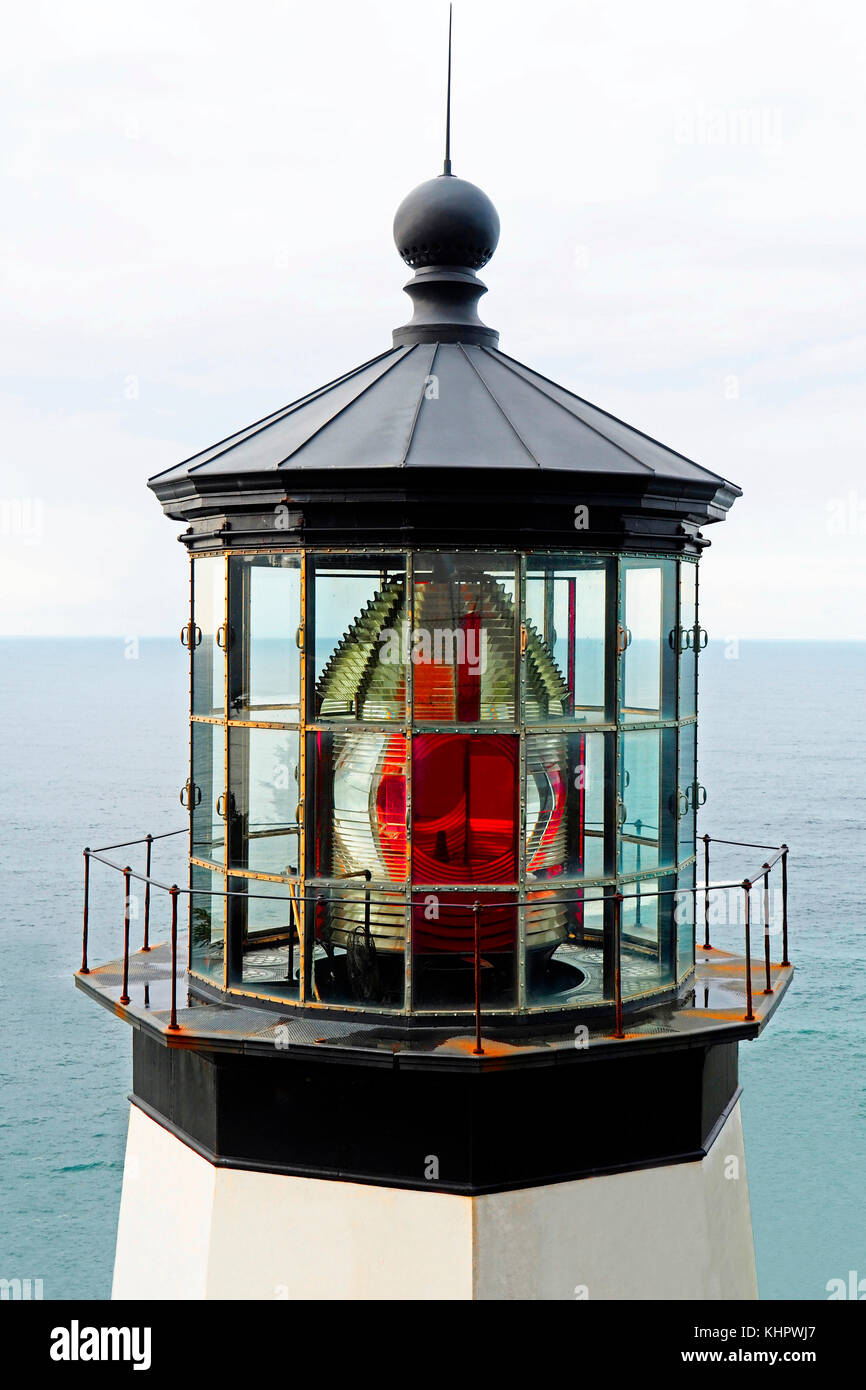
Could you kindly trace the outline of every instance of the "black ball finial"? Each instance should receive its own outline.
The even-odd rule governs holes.
[[[394,221],[394,239],[401,258],[414,269],[432,266],[452,266],[478,270],[488,262],[496,249],[500,233],[499,217],[493,203],[481,189],[466,180],[444,174],[423,183],[410,192],[399,206]]]

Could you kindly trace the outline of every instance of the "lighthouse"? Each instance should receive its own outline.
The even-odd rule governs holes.
[[[393,220],[396,248],[409,270],[410,316],[371,359],[149,481],[189,553],[191,587],[181,635],[190,663],[190,760],[179,795],[188,816],[188,880],[163,883],[152,834],[141,870],[114,847],[85,850],[84,954],[76,985],[132,1026],[133,1077],[113,1297],[491,1300],[726,1299],[757,1297],[738,1077],[738,1045],[761,1034],[790,981],[786,910],[780,940],[768,916],[771,875],[787,883],[787,847],[745,847],[743,876],[722,887],[742,909],[743,952],[718,950],[708,926],[710,836],[698,837],[698,673],[707,635],[700,623],[699,573],[707,538],[741,490],[511,357],[479,314],[482,270],[497,249],[500,218],[485,192],[452,172],[449,149],[443,172],[409,192]],[[126,902],[117,958],[100,965],[88,958],[89,881],[96,871],[123,874]],[[145,936],[128,908],[134,883],[146,891]],[[148,939],[159,901],[167,936]]]

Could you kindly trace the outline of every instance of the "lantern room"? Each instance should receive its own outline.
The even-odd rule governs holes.
[[[616,991],[632,1012],[676,995],[694,975],[695,814],[706,796],[697,776],[698,656],[706,641],[697,608],[702,525],[721,519],[740,490],[504,354],[476,308],[485,288],[476,274],[494,252],[500,227],[493,204],[474,186],[447,173],[413,190],[396,214],[394,240],[414,275],[406,287],[415,309],[388,351],[150,482],[168,514],[185,522],[191,570],[189,619],[182,632],[191,665],[190,772],[180,796],[190,815],[190,988],[204,997],[240,995],[266,1006],[407,1017],[423,1024],[478,1009],[529,1021],[609,1012]]]

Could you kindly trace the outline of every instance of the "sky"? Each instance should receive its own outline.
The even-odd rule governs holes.
[[[443,0],[300,3],[151,0],[146,4],[32,2],[6,11],[0,59],[0,414],[0,632],[11,635],[169,635],[181,627],[187,594],[184,550],[146,485],[147,478],[389,347],[391,330],[411,313],[390,224],[404,194],[441,168],[447,6]],[[866,475],[862,392],[866,372],[866,179],[866,9],[857,4],[731,0],[713,7],[670,1],[457,0],[454,13],[453,172],[483,186],[501,213],[501,245],[486,270],[482,317],[501,332],[501,349],[744,488],[726,522],[707,530],[713,543],[702,564],[702,621],[712,638],[866,638]]]

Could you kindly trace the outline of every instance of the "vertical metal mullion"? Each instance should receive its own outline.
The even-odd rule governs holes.
[[[623,603],[624,588],[621,556],[616,556],[615,563],[614,603],[615,615],[612,624],[608,624],[607,640],[612,641],[611,665],[613,681],[613,713],[615,728],[615,769],[613,807],[614,832],[613,841],[613,871],[618,889],[620,879],[621,833],[617,803],[622,789],[621,780],[623,766],[622,735],[621,731],[622,676],[624,655],[619,652],[619,626],[625,626],[625,613]]]
[[[303,957],[300,999],[315,1002],[315,992],[308,993],[307,984],[312,980],[313,958],[316,924],[316,905],[306,902],[307,890],[306,886],[318,833],[316,795],[319,777],[318,762],[310,753],[310,745],[317,736],[308,732],[307,724],[316,720],[315,698],[316,582],[316,554],[305,549],[303,581],[303,676],[302,694],[305,752],[305,782],[304,821],[314,823],[313,836],[305,837],[304,880],[305,911],[304,924],[304,939],[305,953]]]
[[[188,846],[188,886],[191,890],[193,886],[193,870],[191,861],[193,845],[193,811],[194,807],[193,776],[193,724],[192,720],[194,692],[195,608],[194,572],[194,557],[189,553],[189,639],[189,705],[188,806],[189,827]],[[188,969],[192,968],[193,924],[194,899],[191,891],[188,896],[188,938],[187,947]]]
[[[611,869],[616,891],[620,891],[621,877],[621,830],[619,812],[623,759],[621,721],[622,656],[619,651],[619,628],[625,625],[623,567],[622,555],[617,555],[613,561],[614,579],[612,601],[608,603],[606,616],[607,674],[612,683],[613,716],[615,728],[613,735],[614,746],[611,758],[605,762],[612,768],[612,794],[607,798],[605,836],[606,846],[609,838],[612,844]],[[615,901],[605,901],[603,917],[603,995],[613,998],[615,961]]]
[[[675,636],[675,662],[674,711],[678,727],[682,712],[680,700],[682,658],[683,654],[681,648],[682,612],[682,566],[684,562],[681,556],[678,556],[675,563],[676,569],[676,592],[674,632]]]
[[[405,674],[406,694],[405,726],[406,766],[405,778],[406,796],[406,881],[404,970],[404,1011],[413,1012],[413,943],[412,920],[413,916],[412,867],[412,755],[414,731],[414,683],[412,658],[414,623],[414,550],[405,555],[406,611],[409,635],[408,646],[408,657]]]
[[[681,745],[682,733],[680,697],[683,654],[681,650],[682,608],[682,556],[677,556],[675,563],[675,579],[676,587],[674,611],[674,630],[675,638],[674,659],[675,663],[674,680],[674,713],[675,721],[674,750],[675,766],[674,789],[674,802],[676,810],[673,832],[674,837],[673,858],[675,870],[678,874],[680,858],[679,826]],[[662,747],[665,740],[662,734]],[[660,855],[661,853],[661,834],[660,836]],[[660,817],[662,808],[660,804]]]
[[[299,797],[301,812],[298,852],[298,872],[300,883],[300,900],[298,904],[299,1004],[306,1000],[306,926],[307,922],[306,883],[306,829],[308,814],[306,790],[307,757],[306,708],[307,658],[306,599],[307,552],[302,550],[300,570],[300,596],[299,631],[301,635],[299,675]]]
[[[232,733],[226,723],[225,858],[227,873],[231,866],[235,840],[235,828],[240,824],[233,815],[231,779],[242,789],[247,831],[246,843],[238,846],[239,869],[249,869],[249,771],[251,726],[249,705],[252,699],[250,658],[252,611],[251,599],[252,566],[247,559],[226,555],[225,668],[225,721],[232,716],[233,703],[241,695],[245,700],[245,728]],[[249,936],[249,900],[226,898],[225,905],[226,978],[230,987],[242,982],[244,953]],[[238,886],[238,891],[251,892],[245,878]],[[229,892],[227,875],[224,888]]]
[[[228,626],[229,614],[229,555],[227,551],[223,557],[224,570],[223,579],[223,606],[222,617],[225,648],[223,653],[224,669],[222,722],[223,746],[224,841],[223,862],[223,893],[228,891],[227,874],[229,858],[229,760],[228,741],[229,653],[231,642]],[[229,899],[223,897],[223,988],[227,990],[229,982],[229,948],[228,931]]]
[[[251,653],[253,636],[252,631],[253,612],[252,607],[252,584],[253,560],[244,560],[239,566],[242,577],[241,624],[241,632],[239,636],[242,641],[241,655],[242,671],[242,691],[247,697],[247,720],[251,722],[253,694],[251,682]],[[230,708],[227,704],[227,716]],[[237,694],[237,681],[235,688]]]
[[[682,670],[683,657],[682,646],[682,589],[684,558],[678,554],[675,567],[676,591],[674,632],[675,636],[675,662],[674,711],[676,719],[675,750],[675,793],[676,819],[674,827],[674,861],[675,865],[674,888],[679,890],[680,876],[680,848],[679,831],[681,744],[683,734],[681,700]],[[661,915],[663,902],[670,914],[669,928],[673,941],[673,980],[676,985],[679,974],[680,946],[679,935],[682,925],[677,919],[678,892],[669,897],[659,901],[659,942],[661,946]]]
[[[694,700],[695,722],[695,742],[694,777],[696,786],[698,781],[698,709],[700,650],[695,644],[694,671]],[[697,559],[694,564],[695,577],[694,594],[694,617],[695,639],[697,638],[700,625],[699,584],[700,579],[699,562]],[[695,834],[697,834],[697,805],[695,811]]]
[[[526,555],[522,553],[517,556],[516,589],[516,619],[515,648],[517,655],[517,673],[516,688],[519,737],[518,800],[518,942],[517,1010],[522,1012],[526,1007],[526,860],[527,751],[526,746],[526,661],[522,646],[522,633],[526,620]]]
[[[694,638],[695,642],[693,679],[694,683],[694,756],[691,769],[694,779],[696,798],[698,779],[698,699],[700,656],[700,650],[697,644],[698,631],[700,623],[699,583],[700,577],[699,558],[695,559],[694,566]],[[690,965],[693,966],[695,956],[694,945],[697,929],[697,895],[693,893],[692,898],[694,919],[692,948]],[[695,804],[694,817],[695,850],[697,850],[697,822],[698,808]],[[697,868],[695,863],[691,873],[696,884]]]

